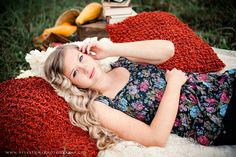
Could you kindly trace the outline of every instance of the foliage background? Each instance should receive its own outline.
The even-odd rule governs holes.
[[[25,70],[29,69],[29,65],[25,62],[25,55],[31,50],[36,48],[33,45],[32,39],[42,33],[44,29],[53,26],[58,16],[66,10],[73,8],[81,10],[89,3],[93,1],[101,2],[99,0],[4,0],[0,2],[0,44],[1,42],[0,51],[0,82],[16,77],[19,74],[20,70]],[[151,11],[166,11],[174,14],[181,20],[188,25],[204,40],[211,46],[226,49],[236,50],[236,2],[233,0],[132,0],[133,7],[136,12]]]

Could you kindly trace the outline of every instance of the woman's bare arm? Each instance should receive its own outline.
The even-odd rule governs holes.
[[[90,51],[97,53],[93,57],[97,59],[102,59],[107,57],[120,56],[126,57],[131,60],[136,62],[140,62],[149,64],[153,64],[157,65],[162,63],[166,61],[174,55],[174,44],[171,42],[167,40],[146,40],[142,41],[131,42],[121,43],[109,43],[95,42],[86,44],[81,46],[80,49],[82,52],[90,54]]]
[[[116,56],[122,56],[126,57],[131,60],[136,62],[140,62],[144,63],[153,64],[157,65],[163,63],[173,56],[174,54],[174,45],[172,42],[165,40],[146,40],[144,41],[131,42],[123,43],[113,43],[115,44],[111,46],[111,50],[110,51]]]
[[[94,102],[94,106],[100,121],[102,125],[115,133],[120,137],[127,140],[135,141],[142,144],[146,146],[161,146],[161,147],[165,146],[168,138],[172,129],[176,116],[178,108],[179,102],[180,92],[182,85],[187,79],[184,73],[175,69],[170,72],[168,71],[166,75],[166,78],[168,82],[163,96],[158,108],[157,112],[150,126],[136,119],[131,117],[120,111],[113,109],[106,105],[100,102]],[[177,77],[176,80],[173,78]]]
[[[107,128],[112,131],[116,134],[121,138],[125,140],[135,141],[146,146],[157,146],[164,147],[170,134],[176,115],[179,102],[180,87],[173,88],[168,84],[162,100],[160,104],[157,112],[150,126],[140,121],[133,118],[118,110],[112,108],[100,102],[95,102],[94,105],[100,121],[103,127]]]

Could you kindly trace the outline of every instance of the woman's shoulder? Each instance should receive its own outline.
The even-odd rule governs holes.
[[[119,59],[115,62],[111,64],[112,69],[113,68],[120,67],[127,67],[125,68],[131,67],[137,64],[137,63],[133,61],[126,57],[121,57],[123,56],[119,57]]]
[[[112,106],[113,104],[112,100],[106,96],[102,95],[99,96],[95,99],[94,103],[101,104],[101,103],[109,106]]]

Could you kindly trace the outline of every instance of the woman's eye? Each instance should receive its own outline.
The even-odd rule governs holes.
[[[73,73],[73,77],[75,77],[77,73],[76,69]]]
[[[83,55],[81,55],[79,59],[79,60],[81,63],[83,59]]]

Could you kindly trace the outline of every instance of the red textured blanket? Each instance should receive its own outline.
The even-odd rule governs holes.
[[[174,43],[175,47],[175,55],[171,59],[164,63],[158,66],[159,67],[164,69],[168,69],[177,68],[182,70],[186,72],[200,72],[204,73],[207,72],[218,71],[224,68],[225,64],[220,60],[216,54],[209,45],[205,42],[185,24],[173,15],[169,13],[165,12],[144,12],[135,16],[127,18],[127,19],[119,23],[115,24],[107,25],[106,29],[108,33],[110,39],[114,42],[125,42],[145,40],[160,39],[170,40]]]
[[[63,156],[63,154],[66,156],[97,156],[98,150],[96,146],[96,141],[89,137],[88,133],[79,128],[74,126],[70,123],[68,115],[69,107],[62,97],[59,97],[50,84],[41,78],[34,77],[30,78],[10,80],[0,83],[0,102],[1,106],[0,111],[0,124],[1,128],[0,133],[0,153],[7,157],[11,153],[11,155],[16,156],[22,155],[29,156]]]

